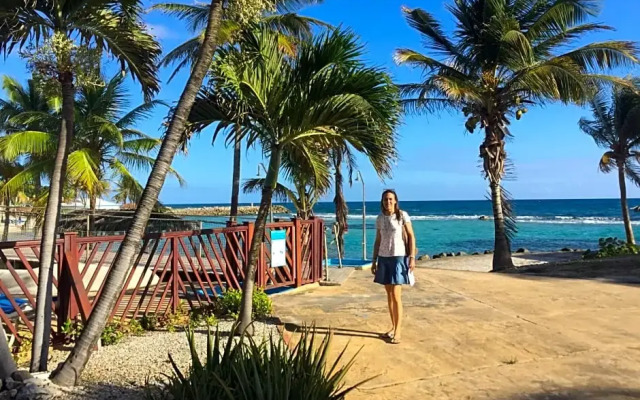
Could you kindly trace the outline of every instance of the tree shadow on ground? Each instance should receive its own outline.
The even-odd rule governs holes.
[[[640,390],[636,389],[614,388],[571,388],[569,389],[560,389],[545,391],[534,393],[521,393],[508,397],[500,397],[499,400],[625,400],[640,399]]]
[[[387,341],[382,332],[351,329],[335,327],[311,326],[307,326],[307,327],[291,323],[285,323],[284,326],[287,331],[297,333],[308,329],[312,332],[320,334],[327,334],[331,333],[335,336],[341,336],[358,337],[376,339],[384,341]]]
[[[121,386],[110,383],[86,383],[81,387],[76,389],[72,396],[68,397],[72,399],[95,400],[145,400],[147,393],[145,387],[135,386]]]
[[[636,286],[640,285],[640,256],[628,256],[626,257],[621,257],[593,260],[582,260],[568,263],[542,264],[522,266],[499,272],[500,273],[524,279],[557,278],[564,279],[576,279],[595,280],[603,282]]]

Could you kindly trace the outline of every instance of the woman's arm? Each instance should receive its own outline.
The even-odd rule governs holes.
[[[409,267],[411,271],[415,268],[415,259],[416,255],[415,253],[416,249],[415,236],[411,222],[405,224],[406,234],[407,232],[407,238],[409,242]]]
[[[376,226],[376,236],[373,249],[373,253],[372,266],[371,270],[373,274],[375,274],[377,267],[377,261],[380,242],[380,231]]]

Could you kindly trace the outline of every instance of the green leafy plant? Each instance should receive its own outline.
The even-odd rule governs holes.
[[[280,337],[270,337],[266,343],[258,343],[249,337],[242,337],[240,341],[227,340],[226,344],[222,344],[220,331],[208,334],[206,358],[201,359],[195,345],[194,331],[188,329],[187,336],[192,356],[191,366],[188,372],[180,370],[173,358],[169,356],[173,369],[173,375],[168,377],[160,388],[160,393],[147,391],[148,399],[200,400],[219,399],[240,400],[275,399],[336,400],[345,398],[348,393],[373,378],[367,379],[353,386],[345,388],[343,381],[346,374],[353,364],[357,354],[345,363],[342,362],[346,351],[346,346],[332,364],[327,364],[331,335],[326,336],[320,340],[309,330],[305,329],[302,333],[299,342],[293,349],[289,349]]]
[[[227,290],[220,298],[218,304],[218,313],[221,315],[237,318],[240,310],[242,298],[242,291],[238,290]],[[260,289],[255,290],[252,298],[253,318],[257,319],[265,318],[272,314],[272,301],[264,291]]]
[[[65,342],[69,343],[70,342],[75,342],[80,335],[83,329],[83,325],[81,319],[75,319],[75,322],[69,319],[62,325],[61,331],[65,336]]]
[[[158,325],[158,319],[156,315],[152,313],[148,314],[145,314],[140,320],[140,324],[143,329],[147,331],[154,331],[157,329]]]
[[[218,321],[215,315],[216,308],[214,304],[209,304],[198,308],[192,309],[189,315],[189,324],[192,328],[201,326],[206,325],[204,326],[212,327],[216,325]]]
[[[183,329],[188,326],[190,321],[189,314],[185,310],[185,303],[181,300],[177,308],[176,312],[167,314],[162,316],[158,319],[158,323],[159,327],[165,328],[169,332],[174,332],[179,329]]]
[[[111,322],[107,323],[101,335],[101,341],[103,346],[107,346],[116,344],[120,342],[124,337],[124,333],[122,327],[121,321],[115,317]]]
[[[628,255],[635,255],[640,254],[640,246],[628,243],[615,237],[599,238],[599,251],[593,251],[589,250],[583,254],[583,259],[596,259]]]
[[[28,364],[31,358],[32,346],[32,338],[29,334],[29,336],[23,337],[21,341],[17,346],[17,348],[13,355],[13,357],[17,365],[20,366]]]
[[[139,321],[135,319],[131,319],[127,324],[123,326],[123,330],[125,334],[127,334],[136,336],[140,336],[144,334],[145,333],[145,329],[144,329]]]

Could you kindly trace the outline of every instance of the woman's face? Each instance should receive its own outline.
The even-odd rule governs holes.
[[[387,213],[393,213],[395,210],[396,202],[397,204],[396,198],[394,194],[389,192],[384,195],[383,200],[383,204],[384,208]]]

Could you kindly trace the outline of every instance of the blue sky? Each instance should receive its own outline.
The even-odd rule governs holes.
[[[577,122],[581,116],[589,116],[589,110],[574,106],[550,105],[544,108],[532,107],[522,120],[513,122],[511,129],[515,136],[507,145],[508,154],[515,165],[515,179],[506,183],[507,189],[518,199],[571,198],[606,198],[619,196],[616,175],[602,175],[596,166],[603,150],[596,147],[591,138],[579,131]],[[359,165],[365,181],[368,200],[377,200],[383,188],[395,188],[403,200],[453,200],[484,199],[488,186],[481,176],[477,154],[481,138],[479,134],[465,134],[462,114],[446,114],[404,118],[399,131],[400,139],[398,146],[400,157],[391,179],[381,182],[365,159],[360,159]],[[306,9],[302,13],[355,31],[366,45],[366,59],[372,64],[386,68],[397,82],[419,81],[420,72],[395,65],[392,60],[394,50],[403,46],[421,51],[420,36],[406,24],[401,13],[401,6],[426,8],[439,19],[447,30],[453,29],[453,21],[445,9],[447,1],[425,0],[325,0],[324,4]],[[173,165],[187,181],[186,188],[180,188],[175,180],[169,178],[161,194],[161,200],[167,204],[184,203],[227,203],[230,197],[232,153],[221,141],[211,146],[211,130],[192,141],[188,155],[177,155]],[[637,17],[640,13],[640,1],[603,0],[602,14],[594,20],[616,27],[616,31],[590,35],[588,41],[614,39],[640,41],[640,31],[637,27]],[[145,20],[161,43],[166,53],[190,36],[181,23],[154,11],[145,16]],[[160,72],[163,86],[158,98],[168,101],[177,101],[186,80],[186,74],[180,74],[171,83],[167,83],[171,70],[165,69]],[[8,74],[24,81],[28,75],[22,61],[15,54],[0,62],[0,74]],[[255,177],[262,154],[256,150],[243,154],[242,179]],[[158,110],[156,115],[138,127],[150,135],[159,136],[165,110]],[[361,200],[362,189],[358,181],[344,190],[348,200]],[[142,101],[139,88],[135,82],[130,82],[133,107]],[[629,197],[640,197],[640,189],[629,184]],[[258,195],[241,195],[241,202],[257,202]],[[615,72],[620,75],[640,74],[640,68]],[[144,180],[145,174],[137,174]]]

